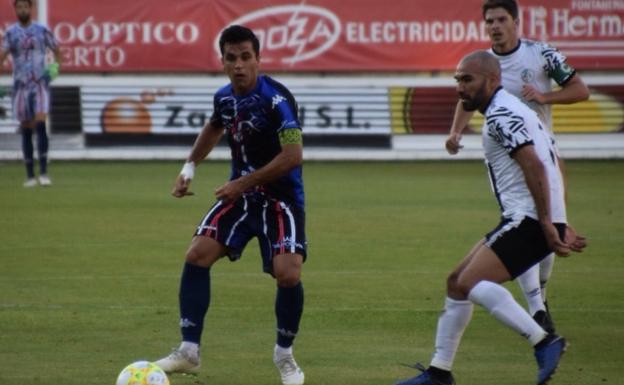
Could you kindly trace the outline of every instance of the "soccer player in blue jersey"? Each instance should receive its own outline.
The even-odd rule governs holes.
[[[180,321],[182,344],[169,355],[155,363],[167,372],[197,373],[200,366],[199,348],[204,321],[210,303],[210,269],[215,262],[226,256],[232,261],[239,259],[248,241],[254,237],[258,239],[262,256],[264,271],[272,275],[277,282],[275,309],[277,321],[277,341],[272,355],[284,385],[304,384],[304,375],[294,359],[292,349],[293,342],[298,330],[303,308],[304,292],[300,277],[302,265],[306,257],[304,198],[302,174],[302,135],[297,113],[297,104],[288,89],[268,76],[259,75],[259,41],[252,31],[246,27],[234,25],[225,29],[220,36],[221,63],[231,82],[214,95],[214,114],[196,139],[187,161],[176,181],[172,194],[179,198],[192,194],[189,190],[195,168],[209,153],[225,133],[231,150],[231,175],[229,181],[216,190],[216,202],[200,222],[187,252],[179,291]]]
[[[34,129],[37,134],[37,146],[40,171],[38,181],[41,186],[50,186],[52,183],[47,173],[47,163],[48,139],[46,129],[46,121],[49,110],[49,84],[59,73],[60,54],[59,45],[50,30],[44,26],[31,20],[32,6],[32,0],[15,0],[14,5],[18,21],[5,32],[0,49],[0,70],[9,53],[13,59],[13,117],[19,121],[22,138],[22,148],[27,177],[23,187],[33,187],[37,185],[34,170],[33,144],[32,139]],[[53,51],[56,62],[46,66],[46,53],[48,49]]]

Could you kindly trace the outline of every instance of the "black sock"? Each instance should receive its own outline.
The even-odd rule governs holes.
[[[27,178],[34,178],[33,151],[32,134],[32,129],[21,127],[22,143],[22,150],[23,154],[24,162],[26,168]]]
[[[47,134],[46,129],[46,122],[36,122],[37,140],[37,147],[39,159],[40,175],[47,175],[47,156],[49,143]]]
[[[296,286],[289,288],[279,287],[278,285],[275,306],[275,312],[277,320],[277,344],[282,347],[287,348],[291,346],[298,331],[300,321],[303,309],[304,297],[304,291],[301,281]]]
[[[193,342],[198,344],[200,343],[204,319],[210,303],[210,268],[207,268],[185,263],[181,279],[179,295],[180,317],[180,325],[183,341]]]

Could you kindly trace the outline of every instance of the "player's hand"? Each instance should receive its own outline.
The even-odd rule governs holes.
[[[52,63],[45,67],[44,76],[48,78],[48,82],[53,82],[51,81],[55,80],[59,73],[59,64],[57,63]]]
[[[244,188],[240,180],[237,179],[230,181],[215,190],[215,195],[217,199],[222,201],[226,203],[232,202],[239,198],[244,192]]]
[[[570,255],[571,249],[569,245],[565,242],[560,239],[559,234],[556,227],[551,223],[546,224],[542,224],[542,228],[548,245],[550,250],[560,257],[566,257]]]
[[[524,99],[530,102],[532,101],[541,104],[545,104],[545,99],[543,94],[539,92],[533,87],[529,85],[524,85],[522,89],[522,95]]]
[[[187,196],[194,195],[194,193],[188,190],[190,186],[192,180],[186,178],[182,175],[179,175],[176,180],[175,185],[172,191],[172,195],[175,197],[180,198]]]
[[[460,144],[462,136],[462,135],[457,133],[453,133],[451,134],[450,134],[446,141],[445,146],[447,151],[450,155],[454,155],[458,153],[460,149],[462,149],[464,146]]]
[[[587,241],[585,237],[577,233],[575,229],[568,225],[566,227],[564,240],[569,246],[572,251],[577,252],[582,252],[587,245]]]

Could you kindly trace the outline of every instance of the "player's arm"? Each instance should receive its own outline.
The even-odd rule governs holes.
[[[262,185],[277,179],[291,171],[294,168],[302,164],[303,157],[302,142],[302,134],[300,128],[291,128],[280,131],[279,136],[281,147],[281,152],[267,164],[253,172],[234,180],[230,181],[216,190],[215,194],[217,198],[226,201],[232,201],[236,199],[244,192],[254,187]]]
[[[194,194],[188,190],[191,182],[194,176],[195,167],[209,154],[219,141],[223,134],[223,129],[214,125],[211,119],[204,127],[196,139],[185,164],[176,180],[172,195],[179,198]]]
[[[1,47],[0,48],[0,76],[2,75],[2,71],[4,66],[4,63],[9,53],[9,51],[5,50]],[[0,85],[0,98],[4,97],[6,95],[7,91],[6,87]]]
[[[0,74],[2,70],[4,65],[4,62],[8,56],[9,52],[1,48],[0,49]]]
[[[579,75],[575,74],[569,81],[562,85],[560,89],[542,94],[532,87],[528,85],[524,85],[522,92],[523,97],[528,101],[534,101],[543,104],[571,104],[587,100],[590,95],[589,89]]]
[[[456,107],[450,132],[445,144],[448,153],[452,155],[459,153],[457,152],[464,147],[460,144],[463,130],[468,124],[474,113],[473,111],[465,111],[462,105],[461,101],[458,101]]]
[[[550,189],[545,167],[539,158],[532,144],[525,144],[513,152],[513,158],[519,165],[522,170],[529,190],[535,203],[539,222],[543,230],[550,249],[560,256],[568,256],[571,250],[569,246],[559,238],[558,232],[551,219]]]

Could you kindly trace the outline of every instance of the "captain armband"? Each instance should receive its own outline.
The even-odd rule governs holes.
[[[281,145],[296,144],[303,144],[302,133],[300,129],[294,128],[290,128],[292,129],[287,129],[283,130],[278,133],[279,139]]]

